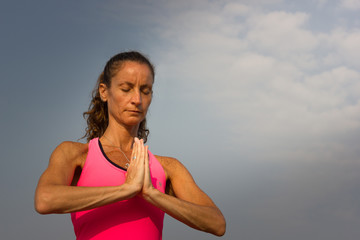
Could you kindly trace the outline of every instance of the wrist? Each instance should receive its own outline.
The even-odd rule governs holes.
[[[153,187],[152,187],[150,188],[149,188],[145,191],[142,192],[142,196],[146,201],[151,202],[152,202],[152,200],[156,198],[156,197],[160,191]]]
[[[135,196],[141,191],[141,187],[135,185],[133,184],[125,183],[121,185],[120,184],[120,188],[125,192],[128,197],[128,199],[129,199]]]

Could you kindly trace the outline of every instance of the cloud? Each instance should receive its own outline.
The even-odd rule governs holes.
[[[337,28],[332,31],[327,37],[328,37],[325,43],[328,44],[329,54],[331,58],[333,63],[338,64],[345,64],[356,68],[360,68],[360,47],[358,43],[360,40],[360,29],[354,29],[346,30],[342,28]]]
[[[248,31],[247,38],[255,48],[257,48],[262,52],[272,54],[272,55],[288,57],[294,54],[299,54],[303,52],[308,52],[314,49],[317,43],[316,37],[309,31],[303,28],[304,24],[308,21],[309,15],[305,13],[269,12],[271,13],[256,15],[248,19],[249,33]]]
[[[65,215],[63,220],[34,219],[31,208],[34,186],[40,173],[45,167],[50,152],[61,139],[77,138],[79,130],[85,127],[76,125],[88,103],[88,95],[99,70],[106,59],[117,51],[128,47],[138,49],[149,55],[156,65],[157,75],[154,100],[149,118],[151,152],[177,157],[187,166],[200,186],[218,203],[228,220],[226,239],[314,239],[356,239],[359,235],[359,196],[360,88],[360,33],[358,17],[359,1],[338,1],[320,0],[314,1],[251,0],[237,1],[192,0],[176,1],[127,0],[119,1],[112,0],[105,3],[74,4],[68,12],[63,6],[44,26],[64,33],[36,48],[27,48],[23,56],[37,56],[26,69],[16,71],[18,78],[3,89],[18,89],[20,98],[5,97],[10,108],[27,118],[27,124],[17,125],[18,136],[31,136],[39,139],[23,146],[23,152],[6,148],[4,159],[31,159],[35,161],[24,161],[28,181],[23,181],[18,191],[8,187],[11,191],[5,195],[5,203],[15,199],[2,216],[16,216],[20,205],[29,209],[20,222],[4,220],[10,227],[4,236],[24,235],[51,236],[62,227],[68,235],[73,235],[71,225]],[[164,239],[207,239],[212,236],[194,231],[177,222],[164,232]],[[54,78],[39,77],[48,82],[35,89],[26,88],[35,76],[53,76],[54,65],[63,67]],[[37,29],[37,21],[25,13],[16,15],[17,21],[10,28],[25,22]],[[11,175],[21,161],[4,161],[6,173],[1,175],[5,179]],[[48,55],[47,49],[53,49],[52,55],[61,56],[57,64],[44,62]],[[13,62],[13,50],[4,55],[8,66]],[[44,5],[40,11],[52,14],[53,7]],[[41,101],[32,93],[41,91],[46,94],[38,94],[43,99],[48,97],[49,101]],[[61,95],[53,93],[55,88],[67,93],[66,99]],[[34,115],[33,106],[40,110],[52,106],[48,110]],[[49,224],[45,231],[30,231],[40,228],[42,223]],[[65,55],[61,48],[53,48],[54,44],[60,44],[68,50]],[[12,114],[7,114],[6,123],[15,118]],[[26,197],[15,198],[13,190]],[[7,143],[16,142],[8,133]],[[5,45],[11,50],[17,41]],[[20,225],[24,231],[11,231]],[[5,78],[10,79],[14,76],[5,72]],[[38,11],[33,3],[28,9]],[[70,24],[62,26],[63,18]],[[53,27],[54,19],[60,29]],[[31,218],[31,224],[23,225]],[[85,98],[78,99],[82,92]],[[39,68],[42,74],[35,74]],[[68,36],[72,36],[70,45]],[[55,220],[60,224],[51,224]]]
[[[341,1],[341,6],[346,9],[348,10],[352,10],[355,11],[360,9],[360,1],[358,0],[341,0],[340,3]]]
[[[230,2],[226,4],[223,9],[224,14],[230,16],[246,16],[250,13],[251,9],[251,7],[247,5],[231,2]]]
[[[311,12],[283,10],[270,10],[263,4],[257,5],[247,2],[240,3],[232,1],[219,2],[200,0],[191,5],[187,2],[168,2],[131,5],[135,9],[140,9],[144,16],[135,20],[136,24],[145,25],[146,33],[154,37],[149,55],[156,59],[159,85],[174,86],[182,91],[173,91],[172,97],[177,94],[177,98],[182,104],[202,101],[206,107],[201,114],[211,116],[219,122],[225,123],[222,130],[229,148],[234,152],[240,144],[250,151],[256,149],[262,149],[264,153],[279,159],[315,159],[326,155],[326,149],[330,147],[334,157],[344,149],[343,137],[360,129],[359,102],[359,83],[360,51],[358,43],[360,39],[359,28],[340,27],[342,20],[338,16],[332,20],[331,25],[336,27],[321,30],[312,28],[314,17]],[[328,1],[320,1],[319,5],[325,5]],[[114,12],[116,7],[107,8]],[[119,14],[122,19],[127,15]],[[295,151],[297,156],[291,156]]]
[[[301,12],[271,11],[265,12],[251,5],[233,3],[229,2],[223,6],[207,8],[187,9],[176,13],[165,23],[158,34],[169,43],[163,51],[156,49],[160,63],[164,78],[178,80],[177,76],[181,76],[181,84],[192,86],[186,96],[194,99],[199,98],[211,104],[210,111],[216,111],[219,121],[229,122],[225,130],[233,135],[232,143],[246,138],[246,145],[259,144],[264,148],[275,145],[280,146],[289,146],[291,139],[302,146],[302,152],[298,152],[299,156],[307,156],[311,158],[307,152],[315,146],[322,146],[321,142],[326,137],[325,146],[343,145],[336,139],[341,135],[360,129],[360,91],[358,66],[360,53],[359,49],[360,35],[357,29],[336,28],[329,31],[320,32],[311,29],[312,19],[310,13]],[[291,153],[281,149],[283,155],[288,157]]]
[[[317,0],[318,4],[319,7],[323,7],[328,1],[329,0]]]

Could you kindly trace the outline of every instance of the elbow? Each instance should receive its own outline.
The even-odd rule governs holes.
[[[216,236],[220,237],[224,235],[226,231],[226,221],[224,217],[222,216],[217,222],[213,229],[212,234],[214,234]]]
[[[34,204],[35,209],[38,213],[43,215],[53,213],[52,209],[51,208],[51,201],[49,196],[46,196],[46,194],[36,194]]]
[[[42,215],[49,214],[49,213],[46,209],[46,208],[39,204],[35,204],[35,208],[36,212]]]
[[[223,223],[219,224],[219,225],[214,233],[214,235],[218,236],[219,237],[223,236],[225,234],[226,230],[226,223],[224,219]]]
[[[36,212],[43,215],[48,214],[52,213],[48,210],[48,209],[45,204],[41,203],[35,203],[35,208]]]
[[[222,237],[225,233],[226,231],[225,226],[224,228],[219,228],[214,234],[215,236]]]
[[[219,237],[225,235],[226,229],[226,221],[222,213],[221,213],[219,209],[216,214],[214,214],[212,219],[211,220],[209,219],[207,227],[201,230],[209,233]]]

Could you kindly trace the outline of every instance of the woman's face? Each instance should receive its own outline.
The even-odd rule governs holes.
[[[101,84],[99,89],[102,100],[108,103],[109,121],[114,120],[121,124],[133,126],[139,124],[145,117],[152,98],[152,93],[153,77],[151,71],[147,65],[131,61],[125,61],[116,75],[111,78],[111,85],[108,89],[105,84]]]

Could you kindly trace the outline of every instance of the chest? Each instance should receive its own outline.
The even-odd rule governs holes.
[[[75,179],[75,175],[78,176],[77,186],[115,186],[120,185],[124,183],[126,179],[126,175],[127,171],[124,167],[127,160],[124,156],[121,157],[122,152],[110,151],[106,152],[97,144],[89,144],[89,150],[85,161],[82,168],[78,171],[79,172],[75,171],[74,179]],[[162,192],[165,192],[166,182],[166,175],[164,170],[161,164],[151,152],[148,152],[149,156],[149,165],[152,183],[155,188]]]

